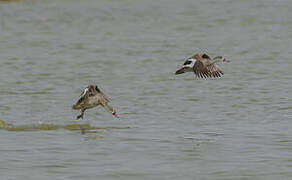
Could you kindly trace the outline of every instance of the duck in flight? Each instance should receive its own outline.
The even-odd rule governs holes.
[[[86,109],[89,109],[100,105],[104,107],[107,111],[113,115],[113,116],[118,117],[118,116],[115,110],[110,106],[108,104],[110,101],[96,85],[89,85],[89,86],[85,88],[76,104],[72,106],[72,109],[77,110],[81,110],[81,114],[77,116],[77,119],[83,118],[84,113]]]
[[[197,77],[203,78],[212,77],[220,77],[224,74],[220,67],[215,63],[220,62],[230,62],[221,56],[218,56],[213,59],[212,59],[206,54],[196,54],[192,56],[185,61],[181,69],[177,70],[175,73],[176,75],[181,74],[187,72],[193,72],[195,73]]]

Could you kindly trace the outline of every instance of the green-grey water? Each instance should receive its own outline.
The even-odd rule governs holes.
[[[123,179],[240,180],[292,179],[292,103],[291,91],[292,87],[291,59],[292,53],[292,3],[288,0],[223,0],[219,1],[211,0],[82,0],[24,0],[15,2],[0,2],[0,112],[1,126],[5,127],[0,129],[0,180],[30,179],[35,180],[67,179],[80,180],[102,179],[113,180]],[[206,52],[212,56],[222,55],[232,62],[220,65],[225,73],[221,79],[198,79],[191,73],[175,76],[174,72],[181,66],[185,58],[199,52]],[[71,110],[81,92],[89,84],[97,84],[112,100],[111,105],[116,108],[120,118],[116,119],[100,107],[86,111],[84,120],[78,121],[74,120],[79,112]]]

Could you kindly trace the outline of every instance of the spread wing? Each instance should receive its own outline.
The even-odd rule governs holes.
[[[210,73],[206,67],[206,65],[204,64],[205,63],[199,60],[197,60],[193,68],[194,72],[197,76],[202,78],[211,77],[210,74]]]
[[[79,99],[76,104],[76,105],[80,105],[85,103],[85,101],[89,98],[87,97],[92,96],[92,94],[89,89],[90,88],[85,88],[81,94]]]
[[[81,96],[74,106],[72,107],[77,106],[75,107],[82,106],[84,103],[85,105],[85,103],[88,99],[88,95],[86,94],[82,96]]]
[[[199,77],[203,78],[212,77],[220,77],[224,74],[222,70],[219,67],[219,66],[214,63],[212,64],[210,59],[208,55],[204,54],[202,56],[198,55],[193,56],[197,59],[197,60],[193,68],[194,69],[194,73]]]
[[[100,97],[106,102],[110,102],[111,100],[112,99],[108,98],[108,96],[106,96],[100,89],[99,91]]]
[[[109,98],[101,92],[100,92],[99,96],[99,100],[101,104],[105,104],[109,102],[110,102]]]
[[[76,105],[80,105],[85,104],[89,97],[93,96],[97,93],[91,88],[87,87],[88,88],[85,88],[81,94],[79,99],[76,104]]]
[[[214,63],[210,65],[206,65],[208,66],[206,67],[208,72],[209,72],[211,76],[209,77],[221,77],[224,73],[219,66]]]
[[[99,95],[98,93],[99,99],[99,101],[101,104],[109,113],[114,114],[115,110],[109,105],[108,104],[110,100],[106,97],[108,96],[105,96],[101,91]]]

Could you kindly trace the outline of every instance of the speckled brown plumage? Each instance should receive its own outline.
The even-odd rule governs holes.
[[[117,117],[116,111],[110,106],[108,105],[109,101],[109,100],[101,91],[96,85],[90,85],[86,88],[85,88],[80,97],[78,101],[72,107],[72,109],[77,110],[81,110],[81,114],[77,116],[77,119],[83,118],[84,113],[86,109],[89,109],[100,105],[104,107],[107,111],[116,117]]]

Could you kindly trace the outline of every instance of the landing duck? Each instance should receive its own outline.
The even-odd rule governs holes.
[[[110,101],[98,87],[97,85],[90,85],[84,89],[78,101],[72,107],[72,109],[81,111],[81,114],[77,116],[77,120],[81,118],[83,119],[83,116],[86,109],[90,109],[92,108],[100,105],[104,107],[105,109],[106,110],[113,115],[113,116],[118,117],[118,116],[115,110],[109,105],[108,104]]]

